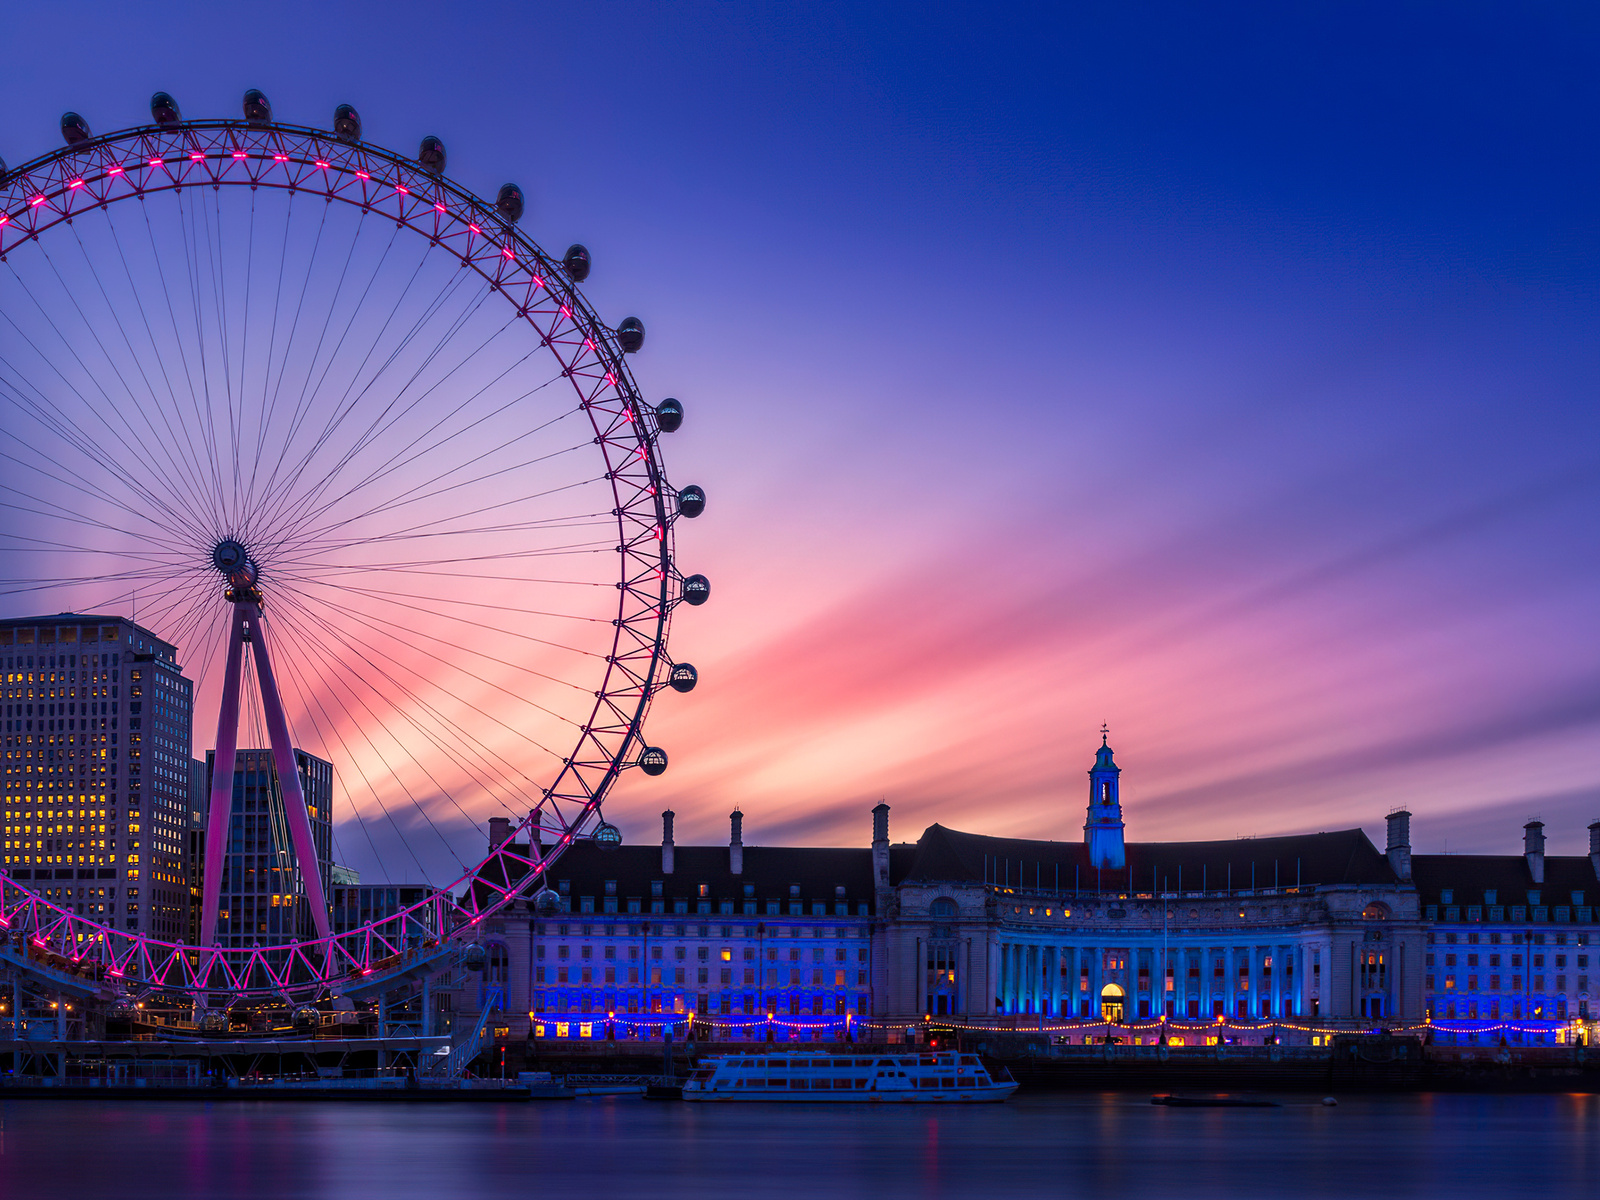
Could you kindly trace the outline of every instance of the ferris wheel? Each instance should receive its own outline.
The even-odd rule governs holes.
[[[704,490],[668,484],[659,444],[685,417],[678,400],[644,401],[627,364],[646,336],[636,317],[608,326],[579,292],[592,264],[582,244],[552,256],[523,233],[524,193],[512,183],[485,201],[448,177],[444,144],[429,136],[414,158],[365,142],[356,110],[341,105],[329,131],[278,122],[261,92],[246,93],[243,120],[184,120],[171,95],[153,97],[151,123],[97,137],[75,113],[62,117],[64,147],[0,174],[0,619],[55,612],[128,617],[191,683],[194,746],[216,745],[206,796],[197,926],[144,930],[61,896],[16,865],[78,836],[123,886],[176,836],[144,811],[131,839],[130,776],[188,772],[189,745],[163,744],[157,717],[183,707],[180,693],[107,697],[99,656],[8,647],[14,679],[73,699],[70,719],[7,724],[7,789],[28,845],[0,875],[0,956],[91,981],[107,996],[294,997],[358,994],[472,948],[481,922],[518,898],[554,907],[547,871],[574,840],[617,841],[600,808],[622,771],[661,774],[668,755],[644,739],[643,720],[659,690],[692,691],[698,674],[666,651],[673,610],[709,598],[708,579],[678,570],[674,525],[704,511]],[[326,861],[373,863],[387,878],[439,881],[415,902],[337,928],[330,924]],[[250,747],[270,769],[259,820],[276,832],[261,845],[240,844],[235,766]],[[290,916],[271,927],[229,912],[224,890],[259,869]],[[310,757],[331,767],[326,796],[307,781]],[[313,827],[333,815],[330,849]],[[482,830],[501,819],[487,855]]]

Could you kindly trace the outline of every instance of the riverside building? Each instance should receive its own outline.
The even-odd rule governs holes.
[[[1424,965],[1427,1014],[1441,1035],[1451,1041],[1472,1042],[1576,1021],[1586,1024],[1596,1016],[1592,983],[1600,967],[1600,923],[1600,821],[1589,825],[1589,856],[1547,856],[1543,823],[1531,820],[1524,828],[1524,852],[1520,855],[1416,856],[1412,865],[1427,927]]]
[[[728,846],[676,846],[671,812],[664,813],[662,845],[602,848],[587,842],[567,850],[555,865],[543,905],[528,897],[489,922],[483,940],[487,960],[475,993],[454,1003],[458,1012],[501,994],[509,1028],[543,1036],[649,1036],[663,1024],[690,1017],[730,1035],[773,1027],[800,1036],[842,1029],[872,1012],[871,952],[875,905],[869,853],[850,849],[744,847],[741,814],[733,813]],[[505,841],[510,822],[491,821],[492,845]]]
[[[728,846],[678,847],[666,812],[661,847],[578,845],[557,860],[544,908],[528,897],[487,924],[485,972],[457,979],[459,1014],[487,1002],[504,1008],[504,1029],[540,1037],[658,1036],[661,1025],[691,1023],[701,1036],[787,1040],[840,1037],[864,1022],[891,1030],[924,1023],[1103,1034],[1107,1023],[1181,1038],[1209,1025],[1211,1037],[1235,1030],[1307,1038],[1342,1028],[1426,1029],[1446,1040],[1556,1041],[1590,1018],[1600,891],[1600,822],[1592,827],[1589,858],[1545,858],[1541,827],[1529,826],[1526,853],[1518,856],[1412,856],[1407,811],[1390,813],[1382,851],[1360,829],[1223,841],[1135,843],[1125,840],[1118,764],[1104,738],[1089,773],[1089,798],[1081,841],[992,838],[933,825],[914,843],[890,843],[888,805],[874,808],[868,848],[745,847],[737,812]],[[503,842],[510,823],[496,821],[490,838]]]
[[[175,647],[128,620],[105,616],[63,614],[0,621],[0,659],[4,683],[4,867],[9,875],[63,906],[121,929],[180,939],[186,932],[187,899],[186,856],[193,685],[180,668]]]
[[[1289,1021],[1326,1018],[1405,1019],[1423,1015],[1422,922],[1415,891],[1394,869],[1399,851],[1379,852],[1360,829],[1292,836],[1199,842],[1126,843],[1120,798],[1120,768],[1104,740],[1089,771],[1090,795],[1082,843],[993,838],[931,826],[915,846],[888,852],[889,882],[883,893],[884,922],[874,944],[876,989],[884,1013],[1046,1021]]]

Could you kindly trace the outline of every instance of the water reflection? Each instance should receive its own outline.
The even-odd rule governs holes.
[[[1594,1197],[1600,1177],[1600,1098],[1588,1096],[1347,1098],[1330,1110],[1303,1096],[1278,1109],[1170,1110],[1135,1096],[1021,1097],[1003,1107],[956,1109],[657,1104],[615,1098],[500,1106],[229,1102],[121,1104],[18,1099],[0,1102],[0,1196],[253,1198],[526,1196],[532,1191],[674,1200],[819,1195],[830,1198],[1045,1196],[1320,1197]]]

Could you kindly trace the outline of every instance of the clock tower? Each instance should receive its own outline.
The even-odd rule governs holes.
[[[1090,866],[1099,869],[1120,869],[1125,867],[1124,826],[1120,805],[1119,786],[1120,768],[1114,763],[1113,754],[1107,743],[1108,728],[1102,727],[1102,745],[1097,751],[1095,763],[1089,772],[1090,794],[1084,831]]]

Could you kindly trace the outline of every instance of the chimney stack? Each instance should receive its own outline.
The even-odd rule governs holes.
[[[1525,856],[1532,881],[1536,884],[1543,884],[1545,875],[1544,849],[1545,845],[1542,822],[1533,819],[1524,826],[1525,836]]]
[[[1398,879],[1409,883],[1411,877],[1411,848],[1409,836],[1409,822],[1411,814],[1403,808],[1391,812],[1387,818],[1387,858]]]
[[[509,840],[511,823],[508,817],[491,817],[489,821],[489,843],[491,851],[498,848]]]
[[[1600,881],[1600,819],[1588,825],[1590,840],[1589,855],[1592,868],[1598,881]]]
[[[738,875],[742,874],[743,860],[742,825],[742,812],[736,807],[730,815],[731,831],[729,862],[729,869],[731,874]]]
[[[889,873],[889,827],[888,823],[890,808],[884,801],[872,809],[873,825],[873,838],[871,850],[875,883],[875,889],[886,890],[890,886]]]
[[[675,813],[670,809],[663,812],[662,871],[666,876],[673,873],[674,865],[674,853],[673,828]]]

